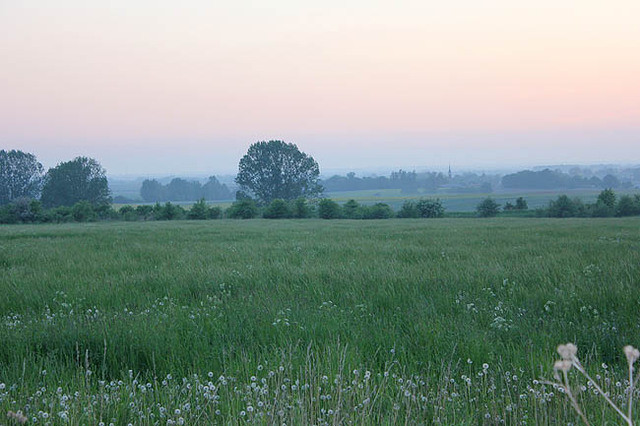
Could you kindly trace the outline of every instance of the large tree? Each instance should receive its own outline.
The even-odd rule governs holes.
[[[296,145],[277,140],[272,140],[267,142],[263,141],[252,144],[249,148],[247,153],[240,161],[238,174],[235,180],[240,187],[240,199],[244,194],[254,196],[262,203],[266,204],[275,199],[291,200],[302,197],[309,198],[318,196],[324,190],[318,182],[319,174],[319,164],[310,156],[300,151]]]
[[[6,151],[0,149],[0,205],[6,204],[19,198],[37,198],[39,194],[41,186],[43,173],[43,168],[34,155],[16,150]]]
[[[106,176],[106,172],[95,159],[84,157],[78,157],[73,160],[61,163],[47,172],[41,198],[43,205],[47,207],[70,206],[80,201],[88,201],[96,206],[110,203],[110,193]]]

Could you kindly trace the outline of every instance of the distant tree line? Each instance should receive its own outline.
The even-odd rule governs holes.
[[[140,193],[141,198],[146,202],[161,202],[172,201],[176,202],[185,201],[195,201],[203,198],[210,201],[215,200],[227,200],[232,198],[232,194],[226,185],[219,182],[215,176],[212,176],[203,184],[197,181],[190,181],[180,178],[175,178],[165,185],[162,184],[155,179],[143,181]]]
[[[547,207],[538,211],[538,216],[559,218],[570,217],[620,217],[640,215],[640,194],[631,195],[623,195],[618,197],[612,189],[606,189],[599,194],[595,203],[585,203],[579,198],[571,198],[566,195],[560,195],[554,200],[550,201]]]
[[[105,171],[96,160],[82,156],[60,163],[46,172],[33,154],[16,151],[0,150],[0,223],[35,223],[80,222],[100,220],[164,220],[187,219],[200,220],[224,218],[305,218],[340,219],[437,218],[445,216],[445,210],[439,199],[406,200],[397,212],[385,203],[366,205],[350,200],[341,205],[328,198],[319,198],[323,188],[319,181],[319,167],[313,158],[299,151],[297,146],[280,141],[254,143],[240,162],[236,182],[240,188],[236,195],[236,201],[226,210],[208,205],[207,200],[230,199],[230,191],[213,176],[203,184],[178,178],[164,185],[155,180],[144,180],[141,193],[143,199],[156,205],[124,206],[118,210],[114,210]],[[547,208],[536,210],[534,215],[552,217],[602,217],[640,215],[640,195],[617,197],[612,187],[623,186],[613,175],[601,178],[589,178],[587,182],[613,185],[600,193],[596,202],[591,204],[563,195],[550,202]],[[400,170],[385,178],[357,178],[353,172],[344,177],[335,176],[327,181],[335,188],[366,189],[371,182],[377,182],[376,187],[396,188],[413,193],[428,185],[476,185],[482,181],[481,187],[495,182],[495,176],[479,175],[445,176],[440,173],[419,173]],[[526,185],[530,178],[554,186],[561,182],[567,185],[585,184],[585,180],[546,169],[540,172],[525,171],[503,177],[509,185]],[[477,205],[476,216],[490,217],[501,213],[507,215],[523,215],[528,209],[527,201],[521,197],[502,206],[489,197]],[[169,201],[198,201],[188,210]]]
[[[406,171],[401,169],[393,172],[389,176],[357,177],[353,171],[344,176],[336,175],[321,181],[326,191],[332,192],[385,189],[399,189],[404,193],[417,193],[419,189],[428,190],[436,190],[439,186],[449,183],[449,178],[443,174],[434,172],[418,173],[414,171]]]
[[[633,186],[630,181],[622,183],[615,175],[608,174],[601,178],[594,176],[588,178],[576,175],[571,175],[557,171],[547,169],[540,171],[536,171],[526,170],[511,174],[505,175],[502,179],[502,186],[506,189],[566,189],[589,188],[629,188]]]

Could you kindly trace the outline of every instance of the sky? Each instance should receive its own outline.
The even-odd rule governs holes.
[[[98,159],[110,175],[225,174],[236,172],[238,161],[253,141],[279,139],[294,143],[319,162],[321,169],[403,168],[408,169],[483,168],[545,164],[640,163],[640,0],[396,0],[273,0],[265,1],[169,0],[0,0],[0,148],[33,152],[47,168],[82,154]]]

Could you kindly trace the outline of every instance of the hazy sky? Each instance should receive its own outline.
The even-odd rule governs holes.
[[[640,162],[640,0],[452,0],[448,1],[304,0],[235,1],[195,0],[0,0],[0,148],[30,150],[48,167],[81,154],[96,157],[111,174],[152,174],[197,172],[232,173],[249,145],[258,140],[285,139],[315,157],[322,168],[413,167],[486,167],[513,164],[619,162]]]

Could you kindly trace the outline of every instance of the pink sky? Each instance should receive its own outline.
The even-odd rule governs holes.
[[[0,146],[31,151],[49,166],[79,154],[95,156],[112,173],[232,172],[249,144],[257,140],[280,138],[293,142],[319,160],[322,167],[440,167],[449,161],[466,166],[517,163],[640,162],[640,2],[636,0],[559,0],[517,1],[511,0],[397,1],[247,1],[227,2],[187,0],[183,1],[0,1]]]

